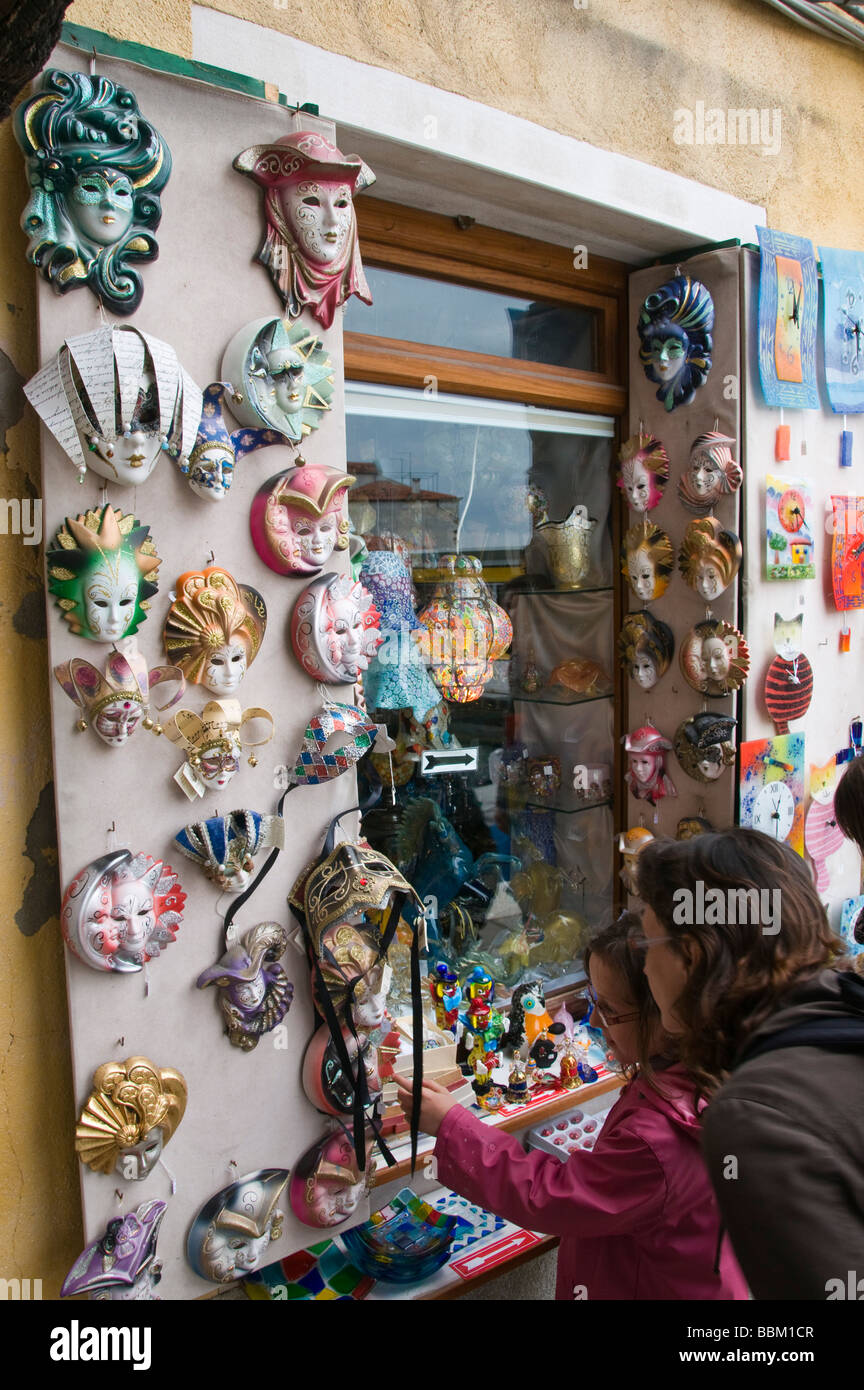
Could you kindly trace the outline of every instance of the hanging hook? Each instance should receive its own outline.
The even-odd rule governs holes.
[[[96,75],[96,50],[94,46],[91,51],[91,56],[89,60],[89,74],[91,77]]]

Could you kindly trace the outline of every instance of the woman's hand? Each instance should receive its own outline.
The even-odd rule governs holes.
[[[445,1087],[431,1080],[423,1080],[422,1087],[419,1127],[422,1131],[433,1137],[437,1135],[444,1117],[451,1108],[460,1104]],[[406,1119],[410,1120],[414,1087],[412,1080],[394,1073],[392,1078],[399,1091],[398,1099]]]

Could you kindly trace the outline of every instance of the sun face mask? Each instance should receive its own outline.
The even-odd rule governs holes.
[[[725,620],[707,619],[693,626],[680,645],[679,658],[681,671],[688,683],[702,694],[712,697],[723,697],[739,689],[746,679],[750,668],[749,648],[744,636]]]
[[[185,572],[177,581],[175,598],[166,618],[163,635],[166,654],[182,670],[189,681],[203,685],[217,696],[234,695],[259,651],[266,628],[267,610],[261,594],[251,586],[239,584],[228,571],[217,565],[201,571]]]
[[[275,572],[282,575],[315,574],[324,566],[334,551],[346,549],[349,544],[349,521],[345,514],[344,500],[354,481],[352,477],[335,469],[307,464],[301,459],[296,465],[269,479],[256,493],[250,512],[250,526],[253,543],[259,558]]]
[[[223,414],[223,402],[226,395],[236,413],[243,398],[228,381],[217,381],[205,387],[201,415],[193,445],[187,459],[169,443],[168,451],[178,464],[192,491],[204,500],[222,501],[231,487],[236,463],[248,454],[262,447],[286,443],[283,435],[270,428],[241,428],[229,433]]]
[[[334,390],[332,362],[322,340],[299,323],[293,325],[279,318],[270,317],[256,320],[240,329],[227,347],[222,360],[222,374],[239,388],[231,408],[242,423],[277,431],[289,441],[296,443],[318,428],[331,405]]]
[[[140,525],[131,514],[125,515],[110,505],[69,518],[55,536],[53,548],[46,555],[49,588],[73,634],[98,642],[109,643],[134,634],[147,615],[150,600],[157,591],[156,574],[161,562],[149,537],[149,527]]]
[[[94,969],[122,973],[136,972],[174,941],[182,919],[186,896],[170,867],[146,854],[133,855],[125,850],[103,856],[87,865],[71,882],[63,897],[60,918],[63,935],[69,949],[85,964]]]
[[[86,1247],[67,1275],[60,1292],[63,1298],[85,1294],[93,1301],[140,1301],[157,1300],[155,1289],[161,1278],[161,1262],[155,1259],[159,1229],[167,1208],[165,1201],[152,1200],[143,1203],[133,1212],[110,1221],[103,1235]]]
[[[372,298],[361,264],[353,197],[375,181],[375,175],[357,155],[344,156],[331,142],[317,132],[307,131],[286,135],[271,144],[250,146],[234,159],[234,168],[254,179],[265,191],[266,236],[257,259],[268,268],[289,317],[295,318],[307,306],[326,329],[332,324],[336,308],[354,293],[369,304]]]
[[[144,288],[135,266],[158,256],[155,232],[161,219],[160,195],[172,171],[171,154],[161,135],[141,114],[134,92],[101,76],[50,69],[44,72],[40,89],[19,106],[13,116],[13,131],[25,157],[30,196],[20,223],[28,238],[27,256],[59,294],[88,283],[99,300],[113,313],[130,314],[139,306]]]
[[[266,1169],[251,1173],[215,1194],[199,1211],[190,1228],[186,1248],[187,1262],[201,1278],[217,1284],[232,1283],[269,1262],[268,1247],[281,1238],[284,1213],[276,1207],[288,1180],[288,1171],[280,1169]]]
[[[316,680],[325,683],[355,683],[368,666],[382,639],[379,628],[380,616],[367,589],[347,576],[340,576],[331,572],[315,579],[301,591],[294,608],[291,623],[291,639],[295,655],[305,671]]]
[[[177,688],[171,700],[155,707],[160,714],[177,703],[185,692],[185,677],[178,667],[164,666],[147,669],[146,659],[138,652],[135,640],[131,639],[123,651],[112,651],[106,659],[104,672],[81,658],[74,658],[54,668],[54,675],[64,691],[82,713],[75,727],[82,732],[89,726],[100,739],[111,748],[123,747],[140,725],[156,733],[162,733],[161,725],[155,724],[149,713],[152,692],[157,685],[175,684]]]
[[[180,709],[163,729],[166,737],[189,753],[187,762],[174,774],[174,780],[190,801],[204,795],[207,790],[220,791],[225,788],[239,769],[242,751],[266,744],[273,736],[273,717],[268,710],[258,707],[243,710],[239,701],[232,699],[208,701],[200,715],[189,709]],[[249,765],[257,766],[257,758],[250,753]],[[256,723],[259,729],[253,731],[251,726]]]
[[[114,1173],[126,1180],[136,1181],[146,1178],[160,1160],[164,1146],[169,1142],[184,1115],[187,1098],[187,1085],[181,1073],[171,1068],[159,1068],[146,1057],[133,1057],[124,1062],[108,1062],[99,1067],[93,1076],[93,1088],[76,1127],[75,1148],[81,1162],[94,1171],[106,1174]]]
[[[196,983],[200,990],[214,984],[217,988],[219,1005],[230,1044],[247,1052],[254,1050],[261,1036],[275,1028],[287,1014],[293,999],[294,988],[278,961],[288,947],[289,938],[287,930],[275,921],[257,924],[228,946],[220,960],[200,974]]]
[[[171,346],[129,325],[104,326],[66,340],[58,352],[24,387],[28,400],[78,470],[79,481],[83,483],[87,468],[116,484],[138,487],[150,477],[163,451],[171,451],[184,462],[193,446],[202,406],[202,392],[183,368]]]

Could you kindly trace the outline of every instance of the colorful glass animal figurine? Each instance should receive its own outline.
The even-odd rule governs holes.
[[[670,666],[675,647],[673,631],[669,625],[656,618],[647,609],[637,613],[628,614],[623,623],[618,639],[619,658],[634,682],[643,690],[652,690]]]
[[[803,717],[810,706],[813,689],[813,671],[808,659],[801,651],[801,638],[804,614],[800,613],[793,619],[787,620],[774,613],[774,646],[777,653],[766,674],[764,694],[766,706],[778,734],[789,733],[789,721]]]
[[[59,294],[86,283],[107,309],[119,314],[132,314],[141,302],[143,287],[135,266],[159,256],[154,233],[161,219],[160,195],[171,175],[171,153],[159,133],[141,114],[134,93],[104,77],[54,69],[45,70],[40,90],[20,104],[13,117],[13,131],[25,157],[30,196],[20,223],[28,238],[27,256]]]
[[[66,945],[82,962],[94,969],[122,973],[136,972],[174,941],[182,919],[186,896],[170,867],[146,854],[132,855],[127,849],[106,855],[88,864],[71,882],[64,893],[60,916],[61,927]]]
[[[232,404],[233,413],[244,425],[269,428],[295,444],[318,428],[331,406],[334,388],[332,362],[323,342],[302,323],[291,324],[278,318],[269,317],[256,320],[240,329],[226,348],[221,365],[222,376],[240,387]]]
[[[87,1294],[93,1301],[146,1301],[159,1300],[154,1291],[161,1278],[162,1264],[155,1258],[159,1229],[167,1208],[166,1201],[150,1200],[141,1204],[135,1211],[109,1221],[104,1234],[89,1244],[75,1262],[62,1285],[61,1294],[63,1298]]]
[[[207,968],[196,979],[197,988],[217,987],[219,1004],[230,1043],[246,1052],[254,1050],[262,1035],[273,1030],[288,1013],[295,990],[278,961],[288,947],[288,930],[275,922],[262,922],[245,931],[240,939],[231,942],[216,965]]]
[[[260,559],[271,569],[281,575],[312,574],[319,572],[335,550],[345,550],[349,544],[349,520],[344,514],[344,503],[348,490],[354,483],[354,478],[333,468],[307,464],[299,458],[295,465],[272,477],[258,489],[251,506],[250,525],[253,543]]]
[[[686,275],[677,275],[646,297],[641,308],[637,324],[640,341],[639,357],[648,380],[658,383],[656,397],[668,412],[691,403],[698,388],[704,385],[712,365],[714,310],[713,299],[703,283]]]
[[[93,1078],[93,1088],[76,1126],[75,1149],[82,1163],[96,1172],[107,1174],[115,1173],[127,1180],[142,1180],[153,1170],[183,1117],[187,1101],[187,1087],[183,1074],[172,1068],[159,1068],[146,1057],[132,1057],[123,1062],[108,1062],[97,1068]]]
[[[202,571],[188,571],[178,578],[172,603],[164,624],[163,637],[166,654],[180,668],[190,682],[203,685],[217,696],[231,695],[237,690],[249,667],[258,655],[266,628],[267,610],[261,594],[251,586],[239,584],[226,569],[214,565]]]
[[[217,1284],[228,1284],[246,1276],[266,1263],[269,1247],[281,1238],[284,1214],[277,1205],[290,1176],[285,1169],[264,1169],[249,1174],[213,1195],[198,1212],[189,1230],[186,1247],[187,1262],[201,1278]]]
[[[544,992],[539,980],[530,980],[516,987],[511,996],[508,1028],[501,1040],[502,1045],[518,1051],[526,1041],[530,1050],[539,1035],[551,1026],[552,1020],[546,1009]]]
[[[361,264],[353,197],[376,180],[370,168],[356,155],[345,156],[324,136],[311,130],[287,134],[273,143],[251,146],[235,157],[234,168],[254,179],[265,192],[266,237],[257,259],[267,267],[288,314],[293,319],[307,306],[326,329],[332,324],[336,309],[353,293],[369,304],[372,298]]]
[[[129,639],[123,651],[113,650],[106,659],[104,673],[83,658],[74,658],[54,668],[54,675],[64,691],[82,713],[75,727],[82,732],[89,726],[102,741],[111,748],[123,747],[142,722],[143,727],[156,733],[162,733],[162,725],[155,723],[149,714],[152,692],[158,685],[174,683],[177,687],[171,700],[154,708],[161,714],[173,706],[184,696],[186,683],[182,670],[174,666],[160,666],[148,670],[146,660],[138,650],[134,639]]]
[[[679,480],[678,487],[679,500],[688,511],[701,515],[710,514],[721,498],[737,491],[743,479],[743,471],[732,455],[735,439],[715,431],[700,434],[692,444],[687,468]]]
[[[647,513],[659,504],[669,476],[669,459],[663,444],[653,436],[642,434],[641,429],[639,434],[626,439],[619,452],[620,469],[617,480],[629,508],[638,513]]]
[[[672,749],[672,744],[653,725],[643,725],[622,739],[628,758],[628,769],[624,776],[632,794],[638,799],[644,799],[655,805],[664,797],[677,795],[675,787],[665,770],[665,754]]]
[[[66,519],[46,557],[49,588],[73,634],[98,642],[109,643],[134,634],[146,617],[150,599],[157,592],[156,573],[161,562],[149,537],[149,527],[139,524],[133,516],[107,505]]]

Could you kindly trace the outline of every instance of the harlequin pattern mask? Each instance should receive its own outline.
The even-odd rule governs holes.
[[[72,880],[63,897],[60,919],[64,938],[72,953],[93,969],[123,973],[136,972],[174,941],[182,919],[186,897],[172,868],[146,854],[133,855],[125,850],[104,856],[90,863]]]
[[[264,815],[248,810],[236,810],[225,816],[215,817],[186,826],[174,839],[174,845],[202,867],[206,877],[223,891],[238,892],[245,888],[254,869],[255,856],[264,848],[283,848],[285,823],[281,816]]]
[[[187,1099],[187,1085],[181,1073],[171,1068],[159,1068],[146,1057],[133,1057],[124,1062],[108,1062],[99,1067],[93,1076],[93,1088],[76,1127],[75,1148],[81,1161],[92,1170],[106,1174],[114,1172],[126,1180],[142,1180],[153,1170],[183,1117]]]
[[[353,197],[375,181],[375,174],[355,155],[344,156],[329,140],[314,131],[287,134],[271,144],[251,146],[235,158],[233,167],[254,179],[265,191],[266,236],[257,259],[267,267],[290,317],[295,318],[307,305],[326,329],[332,324],[336,308],[353,293],[371,304],[371,294],[361,265]]]
[[[379,628],[379,615],[368,592],[351,578],[330,572],[315,579],[302,591],[294,607],[291,623],[291,636],[294,653],[306,672],[320,682],[354,683],[368,666],[382,639]]]
[[[674,737],[674,751],[686,774],[698,782],[709,783],[717,780],[726,768],[734,764],[735,758],[734,733],[737,720],[725,715],[703,712],[690,717],[681,723]]]
[[[218,696],[234,694],[260,649],[267,623],[267,609],[261,594],[251,586],[239,584],[228,571],[217,565],[201,571],[185,572],[177,581],[175,598],[167,615],[163,634],[166,653],[192,683],[201,684]]]
[[[187,1259],[193,1270],[203,1278],[217,1284],[231,1283],[269,1262],[268,1247],[281,1238],[284,1213],[276,1207],[290,1175],[284,1169],[266,1169],[251,1173],[215,1194],[199,1211],[190,1228],[186,1249]]]
[[[118,314],[130,314],[138,307],[144,289],[135,265],[157,258],[158,248],[154,233],[161,219],[160,195],[171,173],[171,153],[156,129],[140,114],[134,92],[101,76],[50,69],[44,73],[41,89],[17,108],[13,118],[14,135],[25,156],[30,195],[20,223],[28,238],[27,256],[59,294],[87,283],[105,307]]]
[[[220,1007],[230,1043],[244,1051],[253,1051],[261,1036],[275,1028],[288,1013],[295,990],[278,961],[287,948],[289,937],[286,929],[276,922],[263,922],[243,933],[241,940],[229,946],[217,964],[201,972],[196,983],[200,990],[212,985],[217,987]]]
[[[335,550],[347,549],[349,542],[349,522],[344,513],[344,498],[355,479],[338,470],[298,460],[296,465],[269,479],[256,493],[250,512],[250,526],[253,543],[260,559],[278,574],[317,574]]]
[[[376,727],[365,712],[354,706],[329,704],[308,722],[294,766],[285,770],[289,784],[320,784],[339,776],[355,764],[372,747],[376,734]]]
[[[273,716],[264,708],[254,707],[244,711],[237,700],[226,699],[208,701],[200,715],[189,709],[180,709],[163,729],[166,737],[189,753],[188,761],[175,773],[174,780],[191,801],[210,790],[224,790],[239,769],[241,754],[245,748],[253,748],[268,743],[273,736]],[[250,726],[256,723],[265,731],[252,736]],[[249,761],[253,766],[258,762],[252,754]]]
[[[25,395],[77,469],[82,483],[88,466],[97,474],[117,484],[139,486],[149,478],[162,452],[170,450],[184,461],[193,446],[202,404],[202,392],[181,365],[172,347],[130,325],[103,326],[67,340],[53,358],[24,386]]]
[[[56,533],[53,547],[46,555],[49,588],[73,634],[99,642],[113,642],[135,633],[146,616],[150,598],[157,592],[156,573],[161,562],[149,537],[149,527],[140,525],[131,514],[125,515],[110,505],[66,519],[65,525]]]
[[[325,1136],[303,1154],[296,1162],[289,1182],[289,1198],[294,1215],[306,1225],[326,1228],[338,1226],[351,1217],[370,1190],[374,1164],[371,1146],[367,1146],[367,1160],[365,1170],[360,1168],[353,1142],[342,1129]]]
[[[243,396],[227,381],[218,381],[207,386],[203,394],[203,405],[194,443],[187,460],[178,455],[170,443],[168,452],[175,458],[192,491],[204,500],[220,502],[231,488],[236,463],[248,454],[260,448],[285,443],[284,436],[273,429],[242,428],[229,433],[223,415],[223,401],[226,394],[236,411]]]
[[[87,1294],[91,1300],[126,1301],[144,1301],[158,1299],[154,1291],[161,1277],[161,1262],[155,1259],[159,1229],[167,1208],[165,1201],[152,1200],[143,1203],[133,1212],[110,1221],[103,1235],[86,1247],[67,1275],[61,1290],[61,1298]]]
[[[712,297],[704,284],[685,275],[677,275],[647,296],[641,308],[637,326],[641,345],[639,356],[648,379],[658,384],[656,397],[668,412],[691,402],[697,389],[705,383],[712,364],[714,309]]]
[[[164,666],[147,669],[146,660],[138,651],[132,638],[124,651],[112,651],[106,660],[104,673],[83,658],[74,658],[54,668],[54,675],[64,691],[82,713],[76,727],[81,731],[90,726],[99,738],[111,748],[123,747],[142,722],[145,727],[161,733],[161,726],[153,723],[149,713],[151,694],[156,685],[175,683],[177,688],[170,701],[155,707],[161,713],[175,705],[185,693],[185,677],[178,667]]]
[[[298,442],[318,427],[331,406],[334,388],[332,362],[322,340],[299,323],[293,325],[278,318],[269,317],[247,324],[236,334],[223,355],[222,374],[240,387],[232,409],[242,423],[278,431],[292,442]]]

